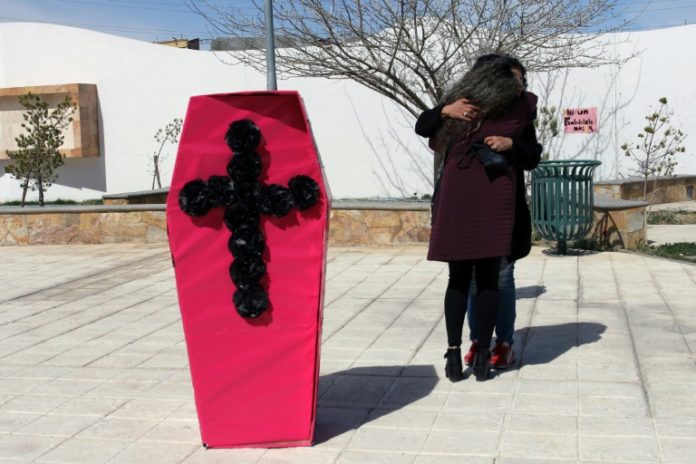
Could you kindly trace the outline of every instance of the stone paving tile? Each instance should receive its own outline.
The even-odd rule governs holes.
[[[470,464],[493,464],[501,461],[491,457],[487,457],[467,455],[457,455],[435,454],[431,455],[425,454],[421,454],[415,458],[414,464],[459,464],[463,463]]]
[[[266,451],[263,449],[237,449],[233,450],[219,449],[205,449],[201,447],[182,462],[185,464],[229,464],[233,462],[235,464],[256,464]]]
[[[95,423],[99,418],[92,416],[47,415],[44,415],[13,433],[24,435],[36,435],[60,437],[71,437]]]
[[[696,439],[674,438],[660,438],[660,444],[662,452],[663,462],[670,464],[685,464],[694,462],[694,456],[696,456]]]
[[[108,462],[111,464],[130,464],[138,462],[147,463],[161,462],[164,463],[178,463],[189,457],[197,450],[199,446],[185,443],[152,443],[144,441],[140,441],[129,445],[118,453],[113,459]]]
[[[463,453],[475,455],[484,455],[495,456],[498,446],[498,432],[492,432],[468,430],[464,431],[443,431],[433,430],[429,435],[423,447],[423,452],[437,453],[442,451]]]
[[[0,412],[0,434],[9,434],[21,429],[23,427],[41,417],[42,416],[39,414],[5,412]]]
[[[533,431],[539,434],[560,434],[576,436],[578,433],[578,417],[574,415],[527,414],[509,414],[507,417],[507,423],[506,430],[512,432],[526,432]]]
[[[656,441],[653,437],[619,437],[611,436],[599,437],[581,436],[579,440],[580,458],[586,460],[609,461],[628,461],[651,462],[660,462],[660,456]]]
[[[554,459],[558,458],[569,459],[577,459],[578,455],[578,448],[577,437],[570,435],[529,433],[511,432],[504,432],[501,443],[500,455],[509,458],[513,457],[539,459]]]
[[[348,451],[341,454],[335,464],[410,464],[415,462],[417,455],[413,454],[399,453],[372,452],[358,451]]]
[[[364,451],[399,452],[418,453],[422,448],[427,439],[433,435],[428,433],[428,430],[416,429],[382,428],[371,427],[368,425],[357,430],[355,434],[347,445],[347,449]]]
[[[696,266],[625,253],[559,257],[536,250],[517,264],[518,314],[514,348],[519,358],[516,366],[481,384],[470,378],[453,385],[443,377],[445,335],[441,304],[448,276],[444,264],[424,261],[424,247],[331,248],[328,263],[316,443],[312,448],[206,450],[202,448],[169,255],[162,245],[118,245],[4,248],[0,280],[7,283],[0,295],[0,462],[78,463],[297,463],[536,464],[673,463],[692,462],[696,451],[696,404],[694,400],[696,333]]]
[[[585,416],[580,416],[578,419],[578,431],[581,436],[593,436],[604,437],[609,436],[654,437],[654,430],[653,423],[649,418],[627,417],[586,416]]]
[[[65,438],[40,436],[22,435],[0,435],[0,456],[9,458],[19,461],[32,461],[62,442]]]
[[[78,438],[74,437],[65,441],[53,449],[39,457],[35,462],[42,463],[71,464],[96,464],[107,463],[129,444],[127,442],[99,439]]]

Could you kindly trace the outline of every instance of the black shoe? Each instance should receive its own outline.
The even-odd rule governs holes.
[[[477,349],[473,364],[473,371],[477,381],[483,381],[487,380],[491,378],[490,371],[491,368],[490,363],[491,353],[489,349],[483,348]]]
[[[449,348],[443,357],[447,359],[445,369],[446,377],[452,382],[460,381],[464,379],[461,352],[459,347],[455,348]]]

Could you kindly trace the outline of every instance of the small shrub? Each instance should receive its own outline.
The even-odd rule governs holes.
[[[679,242],[677,243],[670,243],[658,246],[653,250],[655,255],[690,262],[696,263],[696,242]]]
[[[647,216],[647,223],[652,225],[659,224],[681,224],[677,216],[674,212],[668,211],[656,211],[654,212],[649,212]]]

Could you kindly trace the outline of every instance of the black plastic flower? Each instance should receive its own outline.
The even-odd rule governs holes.
[[[230,177],[236,181],[242,181],[257,182],[262,170],[261,159],[257,154],[253,153],[241,152],[242,153],[235,154],[227,165],[227,171]]]
[[[314,180],[307,176],[299,175],[289,179],[288,185],[294,204],[301,210],[305,210],[316,204],[319,198],[320,190],[318,185]]]
[[[231,277],[234,283],[239,286],[250,283],[252,281],[256,281],[264,275],[266,271],[266,267],[261,257],[255,256],[237,257],[230,266],[229,271]]]
[[[242,257],[252,255],[261,256],[265,246],[265,242],[262,233],[257,229],[242,229],[242,233],[234,234],[231,236],[228,242],[228,248],[234,257]]]
[[[259,205],[260,211],[264,214],[268,214],[279,217],[286,216],[294,205],[292,196],[289,189],[276,185],[271,185],[262,188],[259,194]]]
[[[179,205],[182,211],[191,216],[198,217],[205,215],[213,205],[211,201],[211,197],[210,192],[205,182],[201,180],[194,180],[189,182],[183,187],[179,193]]]
[[[254,150],[259,144],[261,139],[261,134],[259,128],[250,119],[244,119],[232,122],[226,132],[225,139],[227,144],[233,152],[246,151]]]
[[[211,203],[215,206],[225,206],[231,201],[234,190],[234,183],[232,179],[226,176],[211,176],[208,180],[207,186],[210,194]]]
[[[237,181],[235,184],[235,189],[233,202],[243,202],[249,204],[256,204],[258,195],[260,191],[261,187],[258,182],[254,181],[244,180],[242,181]]]
[[[258,210],[251,204],[239,202],[234,202],[225,209],[224,216],[224,222],[227,228],[233,232],[235,232],[245,228],[258,229],[260,219]]]
[[[262,314],[267,308],[269,304],[268,298],[264,290],[260,286],[256,285],[246,289],[238,289],[234,294],[233,301],[238,313],[243,317],[248,318],[255,318]]]

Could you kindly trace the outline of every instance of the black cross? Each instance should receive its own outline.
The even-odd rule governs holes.
[[[227,166],[228,176],[212,176],[207,180],[194,180],[187,183],[179,193],[179,206],[187,215],[198,217],[205,215],[212,207],[225,207],[224,222],[232,234],[227,245],[234,258],[229,270],[230,276],[237,288],[232,299],[239,315],[253,319],[264,312],[268,306],[268,297],[260,282],[267,270],[262,255],[265,248],[265,240],[259,228],[261,214],[283,217],[294,207],[305,210],[316,204],[319,198],[319,187],[313,179],[301,174],[290,179],[286,188],[276,184],[264,185],[257,180],[262,170],[261,160],[256,150],[261,140],[261,131],[249,118],[231,122],[225,137],[226,142],[234,154]]]

